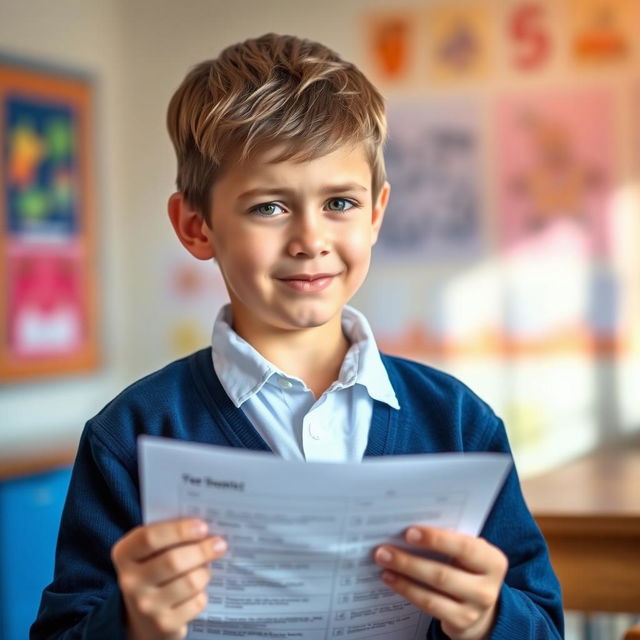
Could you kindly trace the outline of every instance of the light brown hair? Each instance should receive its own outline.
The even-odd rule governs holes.
[[[342,145],[364,143],[372,173],[372,195],[374,203],[385,180],[383,149],[386,136],[385,100],[359,69],[322,44],[293,36],[269,33],[225,48],[217,58],[199,63],[187,75],[172,97],[168,107],[167,125],[177,156],[177,187],[189,204],[208,219],[211,188],[229,158],[247,159],[252,152],[270,146],[283,145],[283,151],[274,161],[293,159],[304,161],[325,155]]]

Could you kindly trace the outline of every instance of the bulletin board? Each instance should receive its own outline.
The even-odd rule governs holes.
[[[92,371],[98,366],[99,357],[97,320],[98,290],[96,275],[94,157],[92,134],[93,87],[88,78],[15,63],[0,59],[0,381],[27,381],[35,378]]]

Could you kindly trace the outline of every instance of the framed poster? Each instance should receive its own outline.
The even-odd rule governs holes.
[[[0,59],[0,381],[15,381],[94,370],[98,363],[97,300],[92,122],[92,86],[85,77],[38,69]]]
[[[418,261],[423,263],[458,260],[469,260],[481,256],[486,250],[484,232],[484,212],[480,182],[482,171],[480,128],[481,118],[480,106],[469,99],[441,99],[392,101],[388,108],[389,137],[385,150],[386,167],[392,190],[387,213],[374,254],[382,259],[398,262]]]
[[[617,170],[613,143],[615,139],[614,120],[614,105],[610,91],[603,87],[566,89],[505,96],[498,102],[495,117],[497,136],[497,165],[499,184],[499,220],[502,246],[509,255],[522,254],[544,259],[550,254],[601,257],[610,256],[612,249],[612,221],[613,187]]]

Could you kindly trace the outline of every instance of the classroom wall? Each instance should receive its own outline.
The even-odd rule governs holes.
[[[125,345],[123,340],[125,308],[122,302],[122,290],[126,285],[123,247],[119,237],[127,234],[124,228],[123,177],[127,172],[123,160],[122,127],[126,106],[122,93],[122,75],[126,66],[123,59],[122,20],[119,3],[112,1],[89,3],[78,0],[64,0],[54,3],[37,0],[22,2],[1,0],[0,5],[0,56],[90,75],[95,83],[95,121],[97,192],[97,256],[101,298],[101,365],[98,371],[88,375],[56,376],[28,382],[2,384],[0,388],[0,451],[7,455],[11,452],[75,442],[84,422],[109,400],[120,387],[125,376]]]
[[[96,374],[9,385],[0,390],[3,412],[0,447],[25,447],[45,436],[51,440],[77,437],[81,425],[124,385],[209,339],[210,321],[226,295],[211,264],[199,265],[201,296],[185,299],[173,282],[190,259],[172,236],[165,203],[174,185],[175,161],[164,123],[167,100],[191,64],[217,54],[225,45],[270,31],[288,32],[322,41],[349,59],[371,69],[364,41],[363,18],[369,12],[390,7],[385,0],[302,2],[291,0],[238,0],[231,2],[200,0],[178,3],[167,0],[110,1],[97,4],[66,0],[54,4],[32,0],[23,2],[0,0],[0,52],[79,69],[95,76],[97,89],[96,133],[99,188],[99,242],[103,306],[103,365]],[[506,418],[523,473],[534,472],[586,451],[610,436],[623,434],[640,426],[640,409],[634,395],[640,381],[637,352],[631,350],[619,358],[606,357],[585,362],[583,357],[564,353],[507,360],[494,354],[432,355],[429,361],[460,376]],[[375,329],[388,329],[384,291],[418,318],[425,309],[414,293],[440,281],[450,283],[462,313],[472,313],[473,292],[486,277],[502,279],[505,266],[490,252],[473,261],[412,266],[385,261],[372,267],[371,280],[353,301],[370,316]],[[623,143],[620,197],[624,202],[620,250],[624,262],[638,248],[638,226],[634,216],[640,198],[631,142],[633,134],[631,101],[620,100],[617,139]],[[502,70],[474,91],[489,105],[494,91],[527,85]],[[430,93],[427,86],[383,87],[389,102]],[[492,155],[486,156],[481,181],[485,186],[489,220],[496,216],[497,203],[490,189]],[[560,63],[528,85],[562,84],[570,78]],[[616,91],[622,92],[632,72],[627,68],[614,72]],[[579,403],[567,402],[575,386],[586,389]],[[487,225],[488,247],[494,243],[495,226]],[[559,391],[553,399],[545,392],[551,386]],[[638,313],[636,299],[630,301],[631,313]],[[583,79],[598,82],[601,75]],[[539,406],[548,401],[554,410]]]

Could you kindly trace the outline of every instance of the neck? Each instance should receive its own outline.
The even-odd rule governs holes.
[[[343,362],[350,345],[341,328],[341,319],[338,315],[336,320],[319,327],[297,330],[282,330],[272,329],[268,332],[247,332],[241,327],[234,326],[234,330],[254,347],[263,357],[271,362],[286,374],[303,380],[317,398],[337,379]]]

